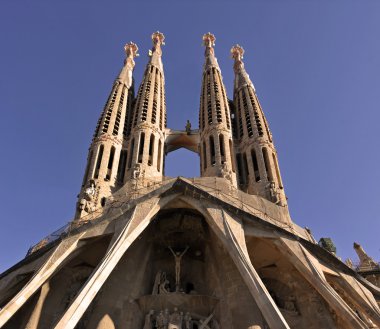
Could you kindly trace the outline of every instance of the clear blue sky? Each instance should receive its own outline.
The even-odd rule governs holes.
[[[188,1],[139,2],[123,1],[24,1],[8,1],[0,4],[0,107],[1,111],[0,212],[0,272],[20,260],[30,246],[71,219],[84,171],[88,147],[99,115],[124,58],[123,45],[131,39],[138,44],[141,56],[136,59],[135,77],[138,86],[147,60],[147,51],[151,47],[150,34],[157,30],[164,32],[166,37],[163,59],[165,68],[168,120],[169,128],[183,128],[188,118],[195,129],[198,125],[198,111],[203,59],[202,35],[209,31],[216,35],[216,52],[229,96],[232,97],[233,69],[228,50],[237,42],[245,48],[245,65],[255,85],[275,139],[282,174],[293,220],[300,225],[310,227],[316,238],[329,237],[333,239],[342,258],[356,258],[351,244],[358,241],[370,255],[379,261],[380,161],[380,1],[323,0],[313,1]],[[185,150],[168,155],[166,174],[172,176],[196,176],[200,173],[197,156]]]

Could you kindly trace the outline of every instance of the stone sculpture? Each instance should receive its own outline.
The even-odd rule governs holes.
[[[176,290],[178,293],[180,286],[180,274],[181,264],[181,260],[183,256],[187,251],[189,248],[189,246],[188,245],[182,253],[181,253],[177,251],[176,253],[170,246],[168,247],[172,253],[174,257],[175,263],[175,278]]]

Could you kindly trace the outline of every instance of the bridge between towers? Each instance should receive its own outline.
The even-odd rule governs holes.
[[[191,129],[185,130],[180,130],[166,129],[165,150],[165,154],[167,154],[178,149],[182,147],[198,154],[199,154],[199,148],[198,146],[200,142],[200,137],[198,129],[190,130]]]

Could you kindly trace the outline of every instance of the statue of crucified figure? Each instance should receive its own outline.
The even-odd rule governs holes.
[[[169,245],[168,249],[169,248],[173,255],[175,260],[175,272],[176,288],[176,292],[178,292],[180,287],[180,272],[181,260],[183,256],[187,251],[189,248],[189,246],[186,246],[185,250],[182,253],[178,251],[176,253]]]

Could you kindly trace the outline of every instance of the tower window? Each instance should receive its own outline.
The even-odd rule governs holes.
[[[132,164],[133,155],[134,151],[134,147],[135,141],[133,138],[130,145],[130,155],[128,163],[128,169],[130,169]]]
[[[98,152],[97,163],[96,162],[95,173],[94,178],[98,178],[99,176],[99,172],[102,160],[103,153],[104,149],[104,145],[101,145]]]
[[[206,144],[207,143],[203,142],[203,166],[205,170],[207,167],[207,155]]]
[[[236,160],[238,172],[239,184],[242,185],[244,184],[244,178],[242,162],[242,157],[241,153],[237,153],[236,156]]]
[[[248,136],[251,137],[253,136],[253,132],[252,127],[251,120],[249,112],[247,100],[245,92],[245,90],[243,90],[241,91],[243,104],[245,117],[247,132],[248,132]]]
[[[256,153],[254,149],[252,149],[251,152],[252,161],[253,165],[253,169],[255,178],[255,181],[258,182],[260,181],[260,176],[258,164]]]
[[[120,124],[121,116],[124,104],[124,95],[125,91],[123,87],[123,89],[120,98],[117,112],[116,116],[115,121],[113,132],[113,135],[117,136],[118,134]]]
[[[110,180],[111,176],[112,169],[113,165],[114,156],[115,152],[115,148],[113,145],[111,148],[110,155],[107,168],[107,173],[105,179],[106,181]]]
[[[213,136],[210,136],[209,140],[210,148],[211,161],[211,165],[214,166],[216,162],[215,159],[215,147],[214,140]]]
[[[247,184],[248,182],[248,168],[247,157],[246,153],[243,153],[243,176],[244,184]]]
[[[126,166],[127,156],[127,150],[122,150],[120,154],[119,162],[118,167],[117,179],[119,183],[123,183],[124,179]]]
[[[157,169],[160,173],[161,169],[161,165],[162,149],[162,143],[160,139],[159,138],[158,146],[158,150],[157,165]]]
[[[229,143],[229,149],[231,160],[232,170],[233,172],[237,171],[235,169],[235,162],[233,158],[233,152],[234,154],[232,141],[230,138]]]
[[[155,142],[155,136],[152,134],[151,133],[149,147],[149,152],[148,165],[151,166],[152,166],[153,162],[154,144]]]
[[[273,177],[272,170],[270,164],[270,162],[267,149],[264,147],[262,149],[264,160],[265,167],[267,176],[267,180],[269,181],[273,181]]]
[[[140,137],[139,145],[138,156],[138,163],[142,163],[143,159],[144,149],[145,137],[145,133],[141,132]]]
[[[231,125],[230,127],[229,109],[225,92],[222,80],[221,75],[219,71],[217,71],[217,75],[221,88],[223,100],[225,107],[225,117],[227,125],[227,128],[230,129]]]
[[[106,203],[106,199],[107,198],[103,197],[101,199],[101,206],[104,207]]]
[[[221,158],[221,163],[225,163],[225,150],[224,137],[221,133],[219,136],[219,142]]]

